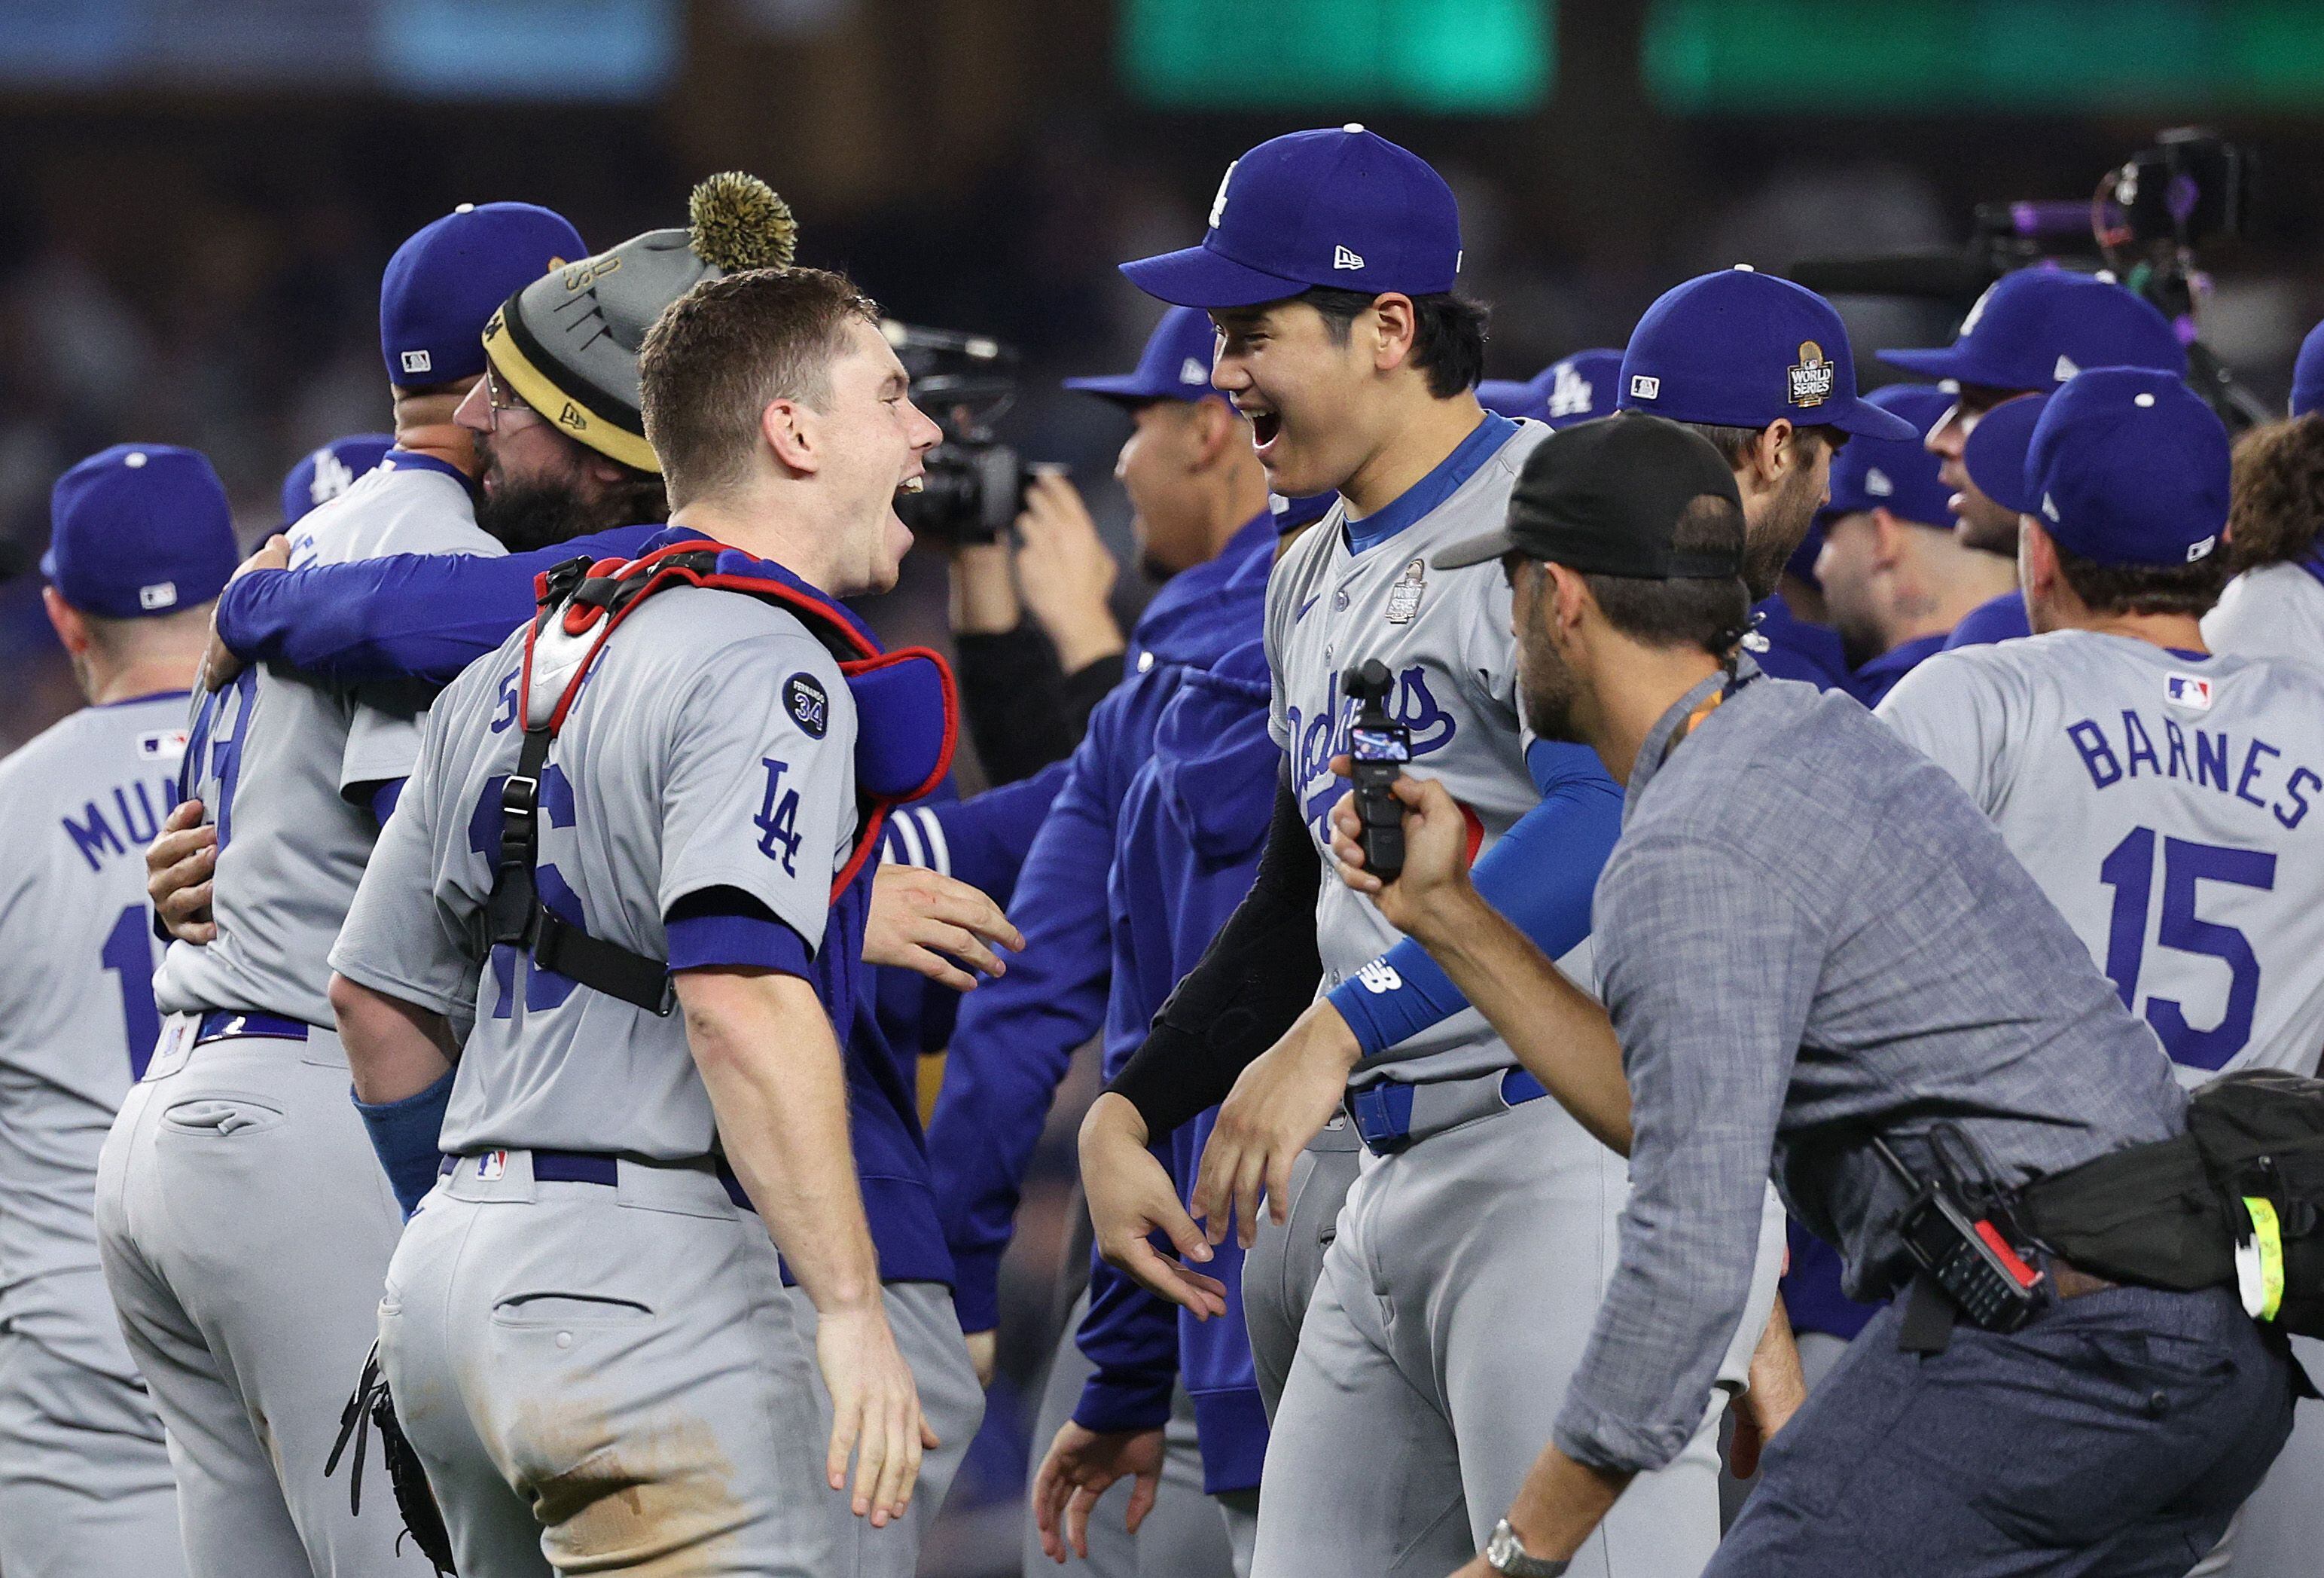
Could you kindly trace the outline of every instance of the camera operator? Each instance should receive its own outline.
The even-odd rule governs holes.
[[[1744,521],[1732,477],[1713,447],[1671,424],[1634,414],[1556,434],[1527,458],[1504,529],[1440,552],[1439,569],[1501,558],[1510,578],[1526,715],[1544,737],[1588,743],[1627,789],[1624,831],[1596,891],[1597,969],[1625,1062],[1634,1145],[1619,1262],[1553,1435],[1511,1509],[1492,1570],[1555,1575],[1636,1474],[1665,1463],[1693,1431],[1743,1309],[1762,1183],[1772,1169],[1794,1213],[1844,1251],[1852,1294],[1880,1297],[1904,1287],[1913,1266],[1897,1225],[1908,1195],[1877,1154],[1999,1216],[2032,1179],[2185,1128],[2186,1097],[2076,936],[1952,779],[1849,701],[1766,678],[1732,651],[1745,622]],[[2023,1324],[1979,1325],[1927,1276],[1880,1315],[1766,1451],[1760,1483],[1706,1573],[1985,1575],[2163,1570],[2216,1539],[2291,1427],[2292,1373],[2225,1287],[2188,1294],[2109,1283],[2034,1249]],[[1387,887],[1367,872],[1351,796],[1333,813],[1342,877],[1425,947],[1511,1041],[1580,1047],[1599,1010],[1470,886],[1462,814],[1440,784],[1404,779],[1406,863]]]
[[[2288,420],[2256,427],[2239,437],[2235,448],[2227,543],[2235,576],[2200,626],[2205,642],[2215,651],[2249,657],[2276,657],[2310,664],[2324,663],[2324,555],[2319,552],[2319,528],[2324,528],[2324,323],[2304,338],[2296,365]]]

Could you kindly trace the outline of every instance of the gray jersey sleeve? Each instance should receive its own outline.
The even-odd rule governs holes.
[[[738,889],[763,903],[814,948],[823,937],[832,879],[856,826],[851,773],[856,722],[836,664],[821,645],[802,632],[762,634],[731,646],[701,669],[676,707],[662,789],[663,860],[658,900],[664,913],[687,895],[722,886]]]
[[[429,726],[405,791],[382,832],[329,959],[334,971],[378,992],[464,1021],[473,1014],[478,961],[476,946],[437,896],[436,844],[447,774],[437,768],[445,750],[443,726]]]
[[[1979,660],[1977,650],[1937,653],[1909,672],[1883,700],[1874,715],[1948,772],[1987,815],[1993,815],[2006,795],[2011,756],[2006,749],[2014,687],[2011,673]]]

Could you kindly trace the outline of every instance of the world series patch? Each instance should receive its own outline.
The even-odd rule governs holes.
[[[795,722],[812,738],[820,739],[825,735],[828,725],[828,705],[826,693],[817,679],[811,675],[802,672],[794,674],[784,681],[783,698],[786,710]]]
[[[1787,369],[1790,402],[1803,409],[1822,404],[1834,392],[1836,375],[1834,365],[1825,359],[1821,347],[1814,341],[1805,341],[1799,346],[1799,363]]]
[[[1425,585],[1425,559],[1416,558],[1408,563],[1389,592],[1386,610],[1387,622],[1399,624],[1409,623],[1416,614]]]

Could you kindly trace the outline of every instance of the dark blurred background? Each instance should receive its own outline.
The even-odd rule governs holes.
[[[1521,378],[1574,348],[1619,345],[1643,306],[1687,274],[1739,261],[1780,272],[1800,256],[1962,244],[1979,200],[2088,198],[2099,177],[2172,124],[2201,121],[2255,150],[2260,171],[2248,234],[2206,251],[2205,337],[2263,400],[2280,405],[2299,335],[2324,311],[2324,5],[2297,0],[6,0],[0,4],[0,750],[78,704],[36,604],[51,481],[76,457],[124,438],[190,443],[214,457],[252,541],[276,523],[284,469],[325,438],[389,425],[375,329],[378,271],[402,236],[460,202],[523,198],[561,209],[596,247],[681,219],[690,183],[724,167],[762,175],[797,208],[806,261],[845,267],[903,319],[996,335],[1025,352],[1026,391],[1001,431],[1032,457],[1066,463],[1118,546],[1126,512],[1109,474],[1122,420],[1108,405],[1056,391],[1060,375],[1126,368],[1157,309],[1114,273],[1118,260],[1194,241],[1227,161],[1274,133],[1359,119],[1434,161],[1462,197],[1468,291],[1495,307],[1490,372]],[[927,1571],[973,1575],[1013,1568],[1030,1373],[1053,1340],[1070,1128],[1086,1088],[1061,1111],[1010,1268],[1004,1367],[989,1427]],[[1873,346],[1941,341],[1956,310],[1941,304],[1845,300],[1866,383],[1882,382]],[[943,564],[921,554],[899,593],[866,611],[890,634],[943,641]],[[1146,591],[1124,571],[1124,614]]]

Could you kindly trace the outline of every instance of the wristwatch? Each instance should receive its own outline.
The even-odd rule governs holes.
[[[1549,1560],[1527,1555],[1519,1537],[1506,1518],[1498,1522],[1483,1553],[1489,1566],[1506,1578],[1562,1578],[1570,1566],[1570,1559]]]

